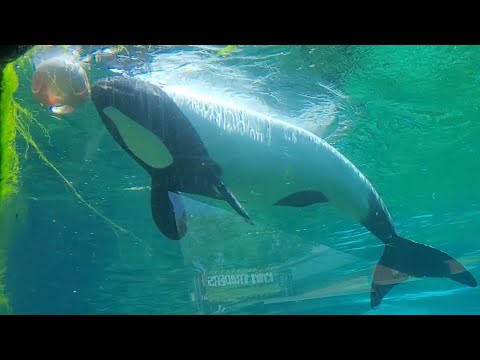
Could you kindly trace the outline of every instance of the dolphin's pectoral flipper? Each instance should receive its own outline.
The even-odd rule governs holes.
[[[447,254],[435,248],[396,236],[390,243],[385,246],[384,252],[379,262],[376,266],[373,278],[371,293],[371,306],[374,307],[380,304],[383,298],[391,288],[412,276],[418,278],[425,277],[448,278],[465,285],[472,287],[477,287],[477,282],[471,273],[459,262]]]
[[[328,202],[327,197],[322,193],[318,191],[300,191],[287,196],[281,199],[273,205],[281,206],[300,207],[304,207],[315,204]]]
[[[158,183],[152,181],[151,198],[151,207],[152,215],[157,226],[164,235],[173,240],[179,240],[184,237],[187,231],[187,223],[186,212],[181,197],[177,192],[169,191]]]
[[[239,202],[223,183],[224,182],[220,181],[215,185],[216,189],[222,196],[224,200],[228,202],[231,206],[238,214],[244,218],[246,222],[252,225],[254,225],[253,221],[247,213],[243,208]]]

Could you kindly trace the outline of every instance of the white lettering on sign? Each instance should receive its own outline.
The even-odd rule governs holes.
[[[207,283],[208,287],[220,287],[236,285],[241,285],[266,284],[274,282],[274,277],[272,272],[265,273],[255,273],[237,274],[217,275],[207,276]]]

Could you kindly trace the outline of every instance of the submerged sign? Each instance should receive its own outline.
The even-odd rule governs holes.
[[[274,277],[273,272],[266,272],[262,273],[248,273],[236,274],[216,275],[212,275],[207,277],[207,286],[212,287],[236,285],[246,285],[263,284],[274,283]]]
[[[272,296],[280,296],[290,292],[291,284],[290,274],[274,268],[268,268],[266,269],[217,269],[204,272],[198,273],[196,283],[198,284],[197,291],[199,291],[197,298],[210,303],[231,303],[253,299],[264,298]]]

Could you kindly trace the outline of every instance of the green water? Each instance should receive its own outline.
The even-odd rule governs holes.
[[[88,103],[69,117],[57,119],[33,100],[29,89],[34,67],[19,69],[20,87],[16,95],[20,103],[34,113],[47,132],[37,125],[31,125],[31,132],[49,160],[71,181],[86,201],[131,234],[116,233],[105,221],[81,203],[57,176],[19,136],[17,144],[21,159],[21,192],[28,204],[24,225],[16,234],[9,256],[7,284],[15,313],[168,314],[212,313],[219,308],[192,301],[196,263],[210,271],[260,272],[271,268],[289,272],[293,279],[289,290],[274,294],[275,288],[249,287],[246,299],[237,289],[225,287],[221,294],[222,306],[227,313],[293,314],[298,313],[368,313],[477,314],[479,290],[465,287],[447,279],[422,279],[401,284],[388,294],[379,308],[371,311],[369,288],[373,269],[382,253],[381,243],[361,226],[325,205],[304,210],[304,226],[297,228],[284,224],[272,225],[260,224],[253,231],[235,214],[189,202],[189,235],[180,242],[172,242],[161,235],[151,219],[148,189],[124,189],[150,186],[147,175],[113,140],[103,126],[92,104]],[[205,92],[229,96],[244,105],[316,131],[354,163],[368,178],[383,198],[401,236],[442,249],[463,262],[478,280],[478,237],[480,206],[478,195],[480,147],[477,140],[480,135],[479,114],[480,46],[241,46],[227,56],[215,56],[220,46],[169,47],[153,46],[140,48],[129,47],[129,52],[94,63],[88,73],[91,81],[113,75],[108,69],[124,70],[129,75],[146,74],[165,83],[203,87]]]

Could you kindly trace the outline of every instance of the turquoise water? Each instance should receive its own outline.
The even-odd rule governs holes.
[[[363,227],[324,203],[301,209],[300,221],[247,224],[236,214],[187,199],[189,234],[180,241],[169,240],[155,227],[150,210],[150,181],[145,171],[126,154],[110,136],[90,102],[68,117],[59,117],[42,108],[32,97],[30,89],[33,65],[18,69],[20,86],[15,98],[32,112],[41,126],[32,123],[29,130],[46,157],[74,186],[82,198],[100,213],[85,205],[19,135],[17,143],[21,165],[21,196],[26,208],[10,246],[5,282],[13,311],[20,314],[475,314],[480,313],[479,290],[444,279],[425,278],[407,281],[390,290],[378,308],[370,309],[370,285],[374,268],[383,252],[383,244]],[[91,83],[105,77],[119,75],[143,77],[170,86],[185,86],[201,94],[228,100],[244,107],[300,126],[320,136],[346,156],[368,178],[384,200],[401,236],[441,249],[462,262],[479,279],[477,238],[480,210],[477,187],[480,180],[478,138],[480,134],[478,93],[480,46],[237,46],[233,52],[220,57],[217,52],[223,46],[131,46],[114,56],[104,55],[92,62],[88,72]],[[241,286],[233,284],[232,275],[251,279],[253,274],[267,283]],[[275,186],[281,179],[261,179]],[[82,55],[88,54],[94,47],[83,46]],[[127,231],[118,231],[111,222]]]

